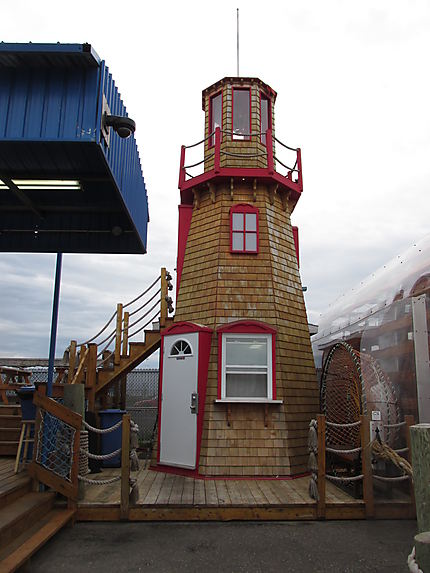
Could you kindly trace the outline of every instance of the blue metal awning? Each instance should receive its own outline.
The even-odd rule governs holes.
[[[148,213],[147,194],[134,135],[124,139],[103,120],[107,116],[128,117],[124,104],[107,67],[89,44],[0,44],[0,251],[100,253],[146,253]],[[68,185],[68,180],[79,184]]]

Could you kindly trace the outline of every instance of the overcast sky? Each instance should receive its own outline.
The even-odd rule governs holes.
[[[200,91],[222,77],[236,74],[236,7],[240,8],[240,75],[259,77],[278,92],[276,107],[276,136],[289,145],[302,147],[304,191],[292,217],[300,232],[301,268],[309,319],[315,323],[330,302],[429,231],[430,153],[430,5],[427,1],[369,0],[243,1],[210,3],[199,1],[169,2],[76,0],[72,2],[1,0],[0,39],[6,42],[54,42],[91,43],[101,58],[106,61],[131,116],[137,123],[136,133],[149,199],[148,255],[137,256],[64,255],[57,351],[59,357],[71,338],[82,339],[96,332],[111,314],[116,303],[129,300],[156,277],[162,265],[173,271],[176,257],[178,192],[177,185],[180,145],[198,141],[204,133]],[[48,356],[55,254],[0,254],[0,356]]]

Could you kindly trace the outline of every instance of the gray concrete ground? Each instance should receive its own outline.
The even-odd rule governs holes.
[[[69,572],[114,573],[148,571],[153,572],[235,572],[288,572],[399,573],[408,571],[406,560],[411,549],[416,528],[416,521],[354,521],[300,522],[165,523],[80,523],[59,533],[32,559],[29,569],[32,573],[54,573]]]

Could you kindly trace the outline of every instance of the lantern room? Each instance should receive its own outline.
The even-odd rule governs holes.
[[[266,84],[257,78],[225,78],[202,91],[202,104],[205,115],[205,171],[213,167],[214,159],[216,129],[220,127],[220,149],[222,153],[220,160],[220,167],[244,167],[243,162],[246,158],[247,167],[267,167],[267,130],[271,131],[273,136],[274,103],[276,99],[276,92]]]
[[[196,201],[202,188],[209,186],[213,195],[213,187],[220,183],[227,182],[233,193],[235,181],[251,181],[255,194],[257,182],[269,184],[274,193],[278,193],[284,204],[293,210],[302,192],[301,150],[287,145],[276,138],[274,132],[274,106],[277,94],[273,89],[258,78],[234,77],[226,77],[202,91],[202,105],[205,116],[203,141],[187,146],[182,146],[180,167],[179,186],[181,193],[181,203],[189,205]]]

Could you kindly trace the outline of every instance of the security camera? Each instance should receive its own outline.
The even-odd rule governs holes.
[[[112,127],[117,134],[122,138],[127,138],[135,132],[136,126],[135,122],[130,118],[121,116],[110,115],[106,113],[104,115],[104,124],[108,127]]]

